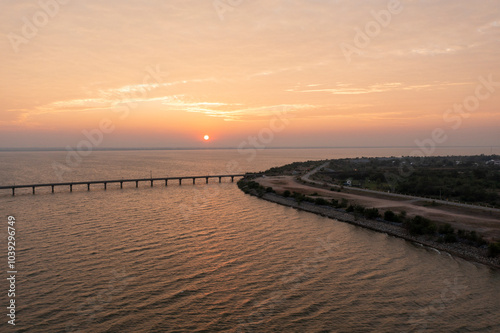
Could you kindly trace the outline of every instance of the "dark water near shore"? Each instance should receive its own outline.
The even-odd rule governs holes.
[[[136,184],[108,185],[107,192],[97,186],[88,193],[85,187],[70,190],[61,188],[51,195],[48,189],[39,189],[34,197],[28,190],[11,198],[8,191],[0,193],[2,266],[6,267],[6,247],[7,215],[14,215],[17,221],[17,332],[207,332],[216,331],[239,332],[420,332],[500,332],[500,272],[388,236],[264,201],[245,195],[232,183],[218,184],[215,179],[209,184],[196,185],[162,185]],[[345,157],[407,155],[412,149],[326,149],[322,150],[280,150],[258,151],[255,157],[235,151],[157,151],[95,152],[64,171],[63,180],[80,180],[122,178],[215,174],[231,171],[257,171],[295,161]],[[60,181],[52,168],[52,161],[65,164],[66,153],[60,152],[21,152],[17,153],[0,153],[0,184]],[[15,331],[7,325],[6,269],[2,269],[0,302],[4,312],[0,331]],[[435,151],[441,155],[489,153],[489,149],[451,149]]]

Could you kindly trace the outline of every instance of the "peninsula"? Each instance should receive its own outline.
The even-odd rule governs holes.
[[[395,236],[467,259],[485,264],[500,269],[500,155],[481,156],[474,156],[358,158],[297,162],[268,170],[259,175],[249,175],[238,182],[238,186],[246,193],[279,204],[314,213]]]

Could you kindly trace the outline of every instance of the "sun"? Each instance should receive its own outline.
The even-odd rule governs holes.
[[[204,135],[204,137],[203,137],[205,141],[207,141],[211,138],[210,137],[209,135]]]

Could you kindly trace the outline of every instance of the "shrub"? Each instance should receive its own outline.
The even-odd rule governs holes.
[[[437,230],[437,226],[430,220],[421,216],[417,215],[412,219],[408,220],[405,224],[406,227],[410,233],[410,234],[415,235],[434,234]]]
[[[355,205],[354,208],[354,212],[360,214],[364,214],[365,212],[365,208],[363,206],[359,205]]]
[[[377,208],[372,208],[370,209],[365,209],[364,214],[366,218],[371,219],[375,219],[381,216]]]
[[[384,220],[391,222],[399,222],[399,218],[398,217],[393,211],[389,210],[384,212]]]
[[[477,246],[480,246],[488,244],[487,243],[483,238],[482,236],[478,234],[474,231],[470,231],[462,230],[461,229],[457,231],[458,238],[459,237],[467,241],[467,243]]]
[[[272,187],[267,187],[266,190],[267,193],[274,193],[275,192]]]
[[[490,243],[488,247],[488,256],[493,257],[495,257],[499,255],[500,253],[500,242],[496,242],[494,243]]]
[[[318,205],[329,205],[329,202],[326,200],[322,198],[316,198],[315,200],[315,204]]]
[[[306,197],[302,194],[295,192],[293,192],[292,196],[296,201],[299,204],[299,206],[304,199]]]
[[[288,197],[292,194],[291,193],[289,190],[285,190],[283,193],[283,196],[287,198]]]
[[[249,183],[248,181],[248,187],[251,189],[256,189],[260,187],[260,184],[254,181],[250,181]]]
[[[349,205],[346,210],[346,212],[354,212],[354,207],[355,206]]]
[[[438,231],[441,234],[447,235],[452,234],[454,234],[454,229],[449,223],[445,223],[447,224],[440,225]]]
[[[340,204],[339,208],[340,206],[340,208],[344,208],[348,206],[348,203],[347,199],[343,198],[342,197]]]
[[[449,234],[446,234],[444,238],[444,242],[448,243],[452,243],[457,242],[457,238],[456,238],[455,234],[451,233],[447,233]]]

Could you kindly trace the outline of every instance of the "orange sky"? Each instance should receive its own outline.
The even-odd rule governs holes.
[[[97,1],[55,0],[25,1],[1,2],[0,40],[0,148],[74,146],[86,138],[85,133],[98,131],[102,119],[111,121],[112,129],[104,133],[98,147],[239,147],[253,137],[267,147],[298,146],[414,146],[418,140],[430,139],[435,128],[443,129],[446,136],[441,145],[492,146],[500,144],[500,0],[469,1],[461,0],[352,1],[334,0],[230,0]],[[202,139],[205,133],[212,137],[207,143]]]

